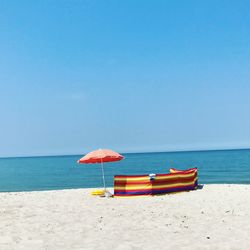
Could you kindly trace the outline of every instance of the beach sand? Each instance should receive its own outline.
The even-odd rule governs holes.
[[[250,185],[204,185],[203,189],[175,194],[151,197],[127,198],[102,198],[89,195],[92,189],[83,189],[52,191],[10,193],[0,193],[0,249],[6,250],[11,249],[104,249],[225,249],[250,249]]]

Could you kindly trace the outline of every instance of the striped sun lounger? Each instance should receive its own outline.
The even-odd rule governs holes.
[[[197,168],[193,168],[183,171],[171,168],[169,174],[157,174],[152,176],[148,175],[118,175],[114,177],[114,196],[117,197],[138,196],[153,195],[157,195],[169,193],[174,192],[187,191],[196,189],[198,185],[198,173]]]

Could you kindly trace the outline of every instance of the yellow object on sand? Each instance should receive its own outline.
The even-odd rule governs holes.
[[[105,191],[103,190],[95,190],[91,192],[91,195],[104,195],[105,193]]]

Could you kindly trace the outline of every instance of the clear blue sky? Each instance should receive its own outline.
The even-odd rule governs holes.
[[[71,154],[80,154],[99,147],[110,148],[123,152],[183,150],[250,147],[250,2],[246,0],[235,1],[165,0],[150,1],[140,0],[113,1],[78,0],[67,1],[47,0],[0,0],[0,9],[0,156]]]

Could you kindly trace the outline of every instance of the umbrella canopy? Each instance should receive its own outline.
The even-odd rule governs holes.
[[[110,162],[119,161],[125,158],[123,156],[116,152],[109,149],[100,149],[91,152],[86,155],[79,160],[78,159],[78,163],[95,163]]]
[[[78,159],[78,163],[87,163],[85,164],[94,163],[101,163],[102,173],[103,183],[105,194],[106,192],[106,188],[104,172],[103,163],[106,162],[112,162],[119,161],[125,158],[123,156],[116,152],[112,150],[108,149],[100,149],[91,152],[86,155],[79,160]]]

